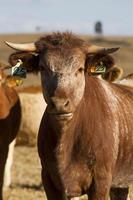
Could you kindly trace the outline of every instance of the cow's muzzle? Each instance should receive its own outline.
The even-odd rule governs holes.
[[[52,112],[54,113],[51,112],[52,115],[57,118],[63,119],[68,118],[72,118],[73,114],[74,113],[57,113],[59,112],[56,113]]]
[[[72,118],[73,114],[73,113],[70,108],[70,103],[69,99],[63,98],[52,97],[50,100],[50,102],[48,104],[48,112],[55,117],[59,119]]]

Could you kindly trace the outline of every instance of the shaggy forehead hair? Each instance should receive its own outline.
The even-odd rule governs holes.
[[[62,33],[58,32],[56,33],[52,33],[54,34],[47,35],[39,39],[35,44],[38,50],[40,50],[50,48],[81,48],[85,46],[86,42],[84,40],[80,39],[75,35],[73,35],[73,34],[69,32],[66,32]]]

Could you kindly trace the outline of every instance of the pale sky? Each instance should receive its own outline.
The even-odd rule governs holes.
[[[133,0],[0,0],[0,33],[29,33],[36,32],[36,28],[37,26],[41,27],[40,31],[46,32],[53,31],[64,31],[68,30],[76,33],[93,34],[94,32],[94,23],[100,20],[103,24],[103,30],[105,35],[133,35]]]

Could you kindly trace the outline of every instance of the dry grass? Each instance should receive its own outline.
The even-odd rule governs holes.
[[[37,153],[37,149],[34,147],[16,147],[15,149],[14,158],[14,162],[12,170],[12,183],[11,188],[5,191],[5,200],[44,200],[44,193],[43,188],[41,184],[41,179],[40,172],[41,174],[39,159]]]

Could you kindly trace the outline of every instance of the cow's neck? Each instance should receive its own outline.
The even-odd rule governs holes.
[[[100,131],[101,133],[101,137],[103,137],[104,130],[109,128],[106,123],[105,119],[109,120],[110,122],[110,116],[111,114],[109,105],[108,107],[107,99],[107,95],[110,95],[108,89],[106,92],[106,83],[108,86],[108,83],[104,82],[100,82],[103,81],[96,78],[90,77],[86,82],[86,86],[84,96],[74,115],[72,120],[67,124],[61,127],[59,127],[59,132],[57,131],[58,129],[56,125],[55,129],[58,136],[57,148],[56,150],[59,163],[60,161],[60,166],[64,166],[64,170],[69,164],[74,154],[75,155],[82,154],[84,157],[84,150],[80,149],[80,147],[84,147],[86,150],[85,145],[87,148],[89,153],[93,152],[93,148],[97,147],[94,145],[92,148],[93,142],[93,141],[97,141],[98,135]],[[97,143],[98,147],[99,145],[99,140]],[[102,123],[102,128],[101,126]]]

